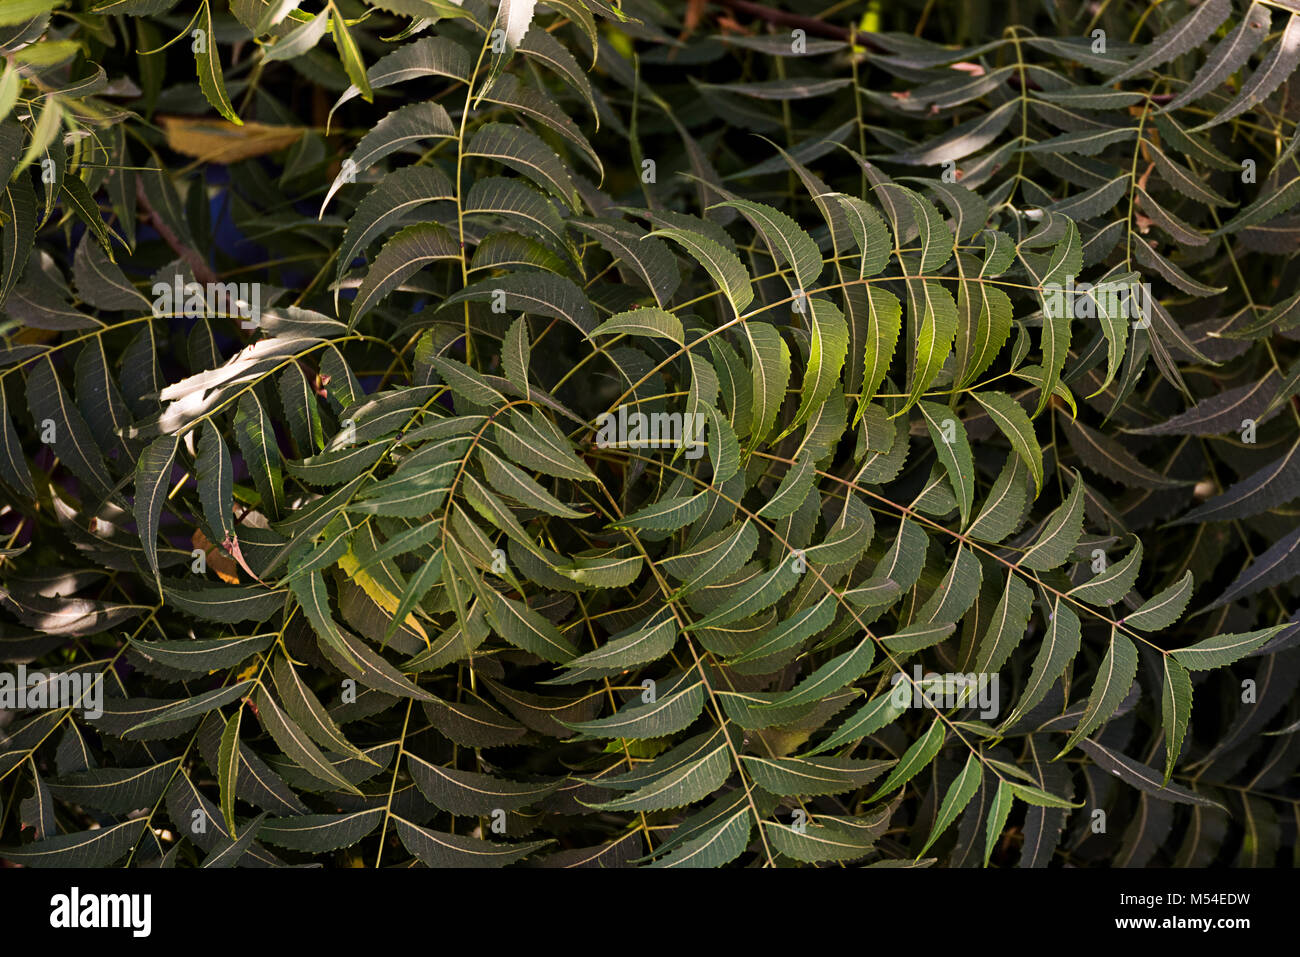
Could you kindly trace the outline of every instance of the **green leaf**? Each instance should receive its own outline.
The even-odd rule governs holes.
[[[230,454],[223,438],[211,421],[207,421],[201,429],[195,472],[204,514],[210,528],[222,541],[233,535],[232,509],[233,469]]]
[[[1192,594],[1194,582],[1193,573],[1189,570],[1175,583],[1152,597],[1123,619],[1122,623],[1128,627],[1144,631],[1156,631],[1164,628],[1178,620],[1189,601]]]
[[[626,706],[613,715],[589,721],[564,724],[576,732],[593,737],[639,739],[663,737],[681,730],[693,722],[703,709],[705,694],[703,684],[698,681],[692,682],[681,680],[672,689],[665,689],[651,701]]]
[[[456,131],[445,109],[435,101],[411,103],[392,111],[378,121],[360,141],[327,191],[321,207],[322,212],[339,189],[373,167],[383,158],[399,150],[425,139],[455,138]]]
[[[456,306],[466,301],[501,301],[507,311],[519,310],[529,314],[561,319],[570,323],[586,335],[590,335],[596,327],[596,318],[590,302],[580,288],[570,280],[550,273],[525,272],[513,272],[506,275],[477,282],[444,299],[440,309]]]
[[[756,514],[764,519],[782,519],[796,512],[812,492],[816,469],[812,459],[805,454],[801,454],[797,460],[787,469],[776,490]]]
[[[957,307],[950,292],[936,281],[907,280],[909,322],[913,360],[910,366],[910,380],[908,400],[897,415],[911,408],[931,385],[938,375],[952,348],[958,324]]]
[[[1128,554],[1119,562],[1108,565],[1092,579],[1070,590],[1068,595],[1093,605],[1111,606],[1123,599],[1133,588],[1140,569],[1143,547],[1139,538]]]
[[[32,481],[30,469],[16,433],[4,391],[0,388],[0,445],[0,476],[12,489],[33,499],[37,496]]]
[[[726,297],[737,317],[750,305],[754,297],[750,276],[739,258],[732,252],[714,240],[697,232],[673,227],[651,231],[650,236],[665,236],[678,242],[703,266]]]
[[[795,221],[785,214],[769,206],[745,200],[730,200],[716,205],[738,209],[762,237],[772,254],[775,261],[783,262],[794,272],[796,293],[812,288],[822,270],[822,257],[816,243]]]
[[[746,803],[738,808],[728,808],[729,812],[718,818],[696,836],[674,848],[648,866],[661,867],[718,868],[733,861],[743,853],[749,842],[752,831],[752,812]]]
[[[253,685],[255,681],[249,680],[231,686],[200,693],[188,699],[162,709],[146,720],[130,726],[122,735],[126,739],[144,729],[183,720],[215,710],[242,697]]]
[[[289,818],[266,818],[258,830],[258,836],[268,843],[300,851],[325,852],[355,845],[379,825],[385,814],[385,808],[374,808],[342,814],[312,814]]]
[[[646,307],[642,307],[614,315],[599,325],[590,335],[634,335],[666,339],[680,345],[685,345],[685,336],[681,322],[676,316],[661,309]]]
[[[357,87],[366,102],[373,102],[373,93],[367,78],[366,71],[359,49],[347,26],[344,18],[334,2],[330,0],[328,7],[332,14],[330,24],[336,46],[346,72],[353,85]]]
[[[1260,3],[1252,2],[1245,16],[1231,32],[1215,46],[1214,50],[1190,82],[1182,91],[1162,108],[1166,112],[1178,109],[1201,98],[1214,90],[1245,64],[1267,35],[1271,17],[1268,8]]]
[[[445,259],[459,259],[461,254],[456,240],[446,228],[436,223],[417,223],[401,230],[389,240],[376,258],[357,293],[349,319],[349,329],[355,327],[356,323],[379,302],[408,278],[429,263]]]
[[[983,865],[987,867],[993,850],[1004,827],[1014,799],[1014,788],[1007,780],[1001,779],[992,806],[989,811],[986,826],[985,848],[983,858]]]
[[[1199,130],[1233,119],[1249,110],[1274,92],[1295,70],[1300,61],[1300,15],[1291,10],[1282,34],[1269,56],[1242,86],[1236,98],[1225,108],[1215,113],[1211,119],[1195,129]],[[1215,6],[1230,7],[1228,0],[1220,0]]]
[[[710,535],[695,545],[666,560],[664,566],[668,573],[680,578],[683,583],[674,594],[673,598],[682,597],[723,579],[739,570],[752,556],[758,544],[759,536],[754,524],[748,520]]]
[[[504,867],[523,859],[549,842],[537,841],[516,844],[490,842],[475,838],[430,830],[411,823],[393,813],[392,819],[402,844],[426,866],[434,868],[491,868]]]
[[[552,624],[525,604],[508,598],[488,588],[485,592],[487,614],[494,630],[506,640],[518,647],[551,661],[567,662],[578,655],[576,649]]]
[[[627,636],[612,639],[594,651],[588,652],[567,663],[570,668],[629,668],[635,665],[658,660],[668,654],[676,643],[678,635],[676,620],[670,616],[654,625],[648,625],[635,629]]]
[[[1289,626],[1283,624],[1251,632],[1223,634],[1212,637],[1192,645],[1169,652],[1179,663],[1189,670],[1196,671],[1213,669],[1234,662],[1260,647],[1271,638]]]
[[[1193,692],[1190,676],[1185,668],[1171,655],[1165,655],[1162,688],[1162,722],[1165,732],[1165,749],[1166,759],[1163,784],[1168,784],[1177,760],[1181,752],[1191,713]]]
[[[1043,482],[1043,468],[1042,453],[1031,421],[1021,405],[1004,392],[977,392],[973,394],[1028,467],[1034,478],[1036,489],[1041,493]]]
[[[1125,782],[1161,800],[1177,803],[1223,808],[1217,802],[1176,784],[1161,785],[1161,775],[1149,767],[1087,738],[1080,741],[1080,746],[1101,769],[1115,775]]]
[[[889,809],[882,808],[863,818],[821,815],[809,821],[800,829],[772,821],[761,821],[773,849],[795,860],[810,863],[856,860],[868,853],[888,822]]]
[[[661,310],[665,307],[680,284],[681,278],[675,259],[667,245],[637,227],[620,220],[571,218],[570,223],[578,230],[594,237],[610,255],[618,259],[639,277],[654,297]],[[680,336],[676,341],[682,344]]]
[[[1008,573],[1002,595],[989,621],[987,629],[980,643],[977,670],[988,673],[998,672],[1024,637],[1032,613],[1033,593],[1020,577],[1013,573]]]
[[[465,148],[464,157],[479,157],[491,159],[506,166],[527,177],[543,189],[560,199],[576,212],[581,206],[575,186],[565,164],[545,142],[534,134],[516,125],[499,123],[487,123],[477,129]]]
[[[319,744],[337,753],[350,756],[364,762],[373,763],[365,754],[349,742],[311,689],[304,683],[288,660],[281,656],[276,658],[272,673],[276,689],[288,715]]]
[[[280,750],[296,764],[315,778],[335,788],[355,794],[361,793],[356,787],[346,780],[307,735],[276,703],[265,687],[259,687],[255,695],[259,722],[275,741]],[[268,840],[279,844],[271,835],[262,834]]]
[[[820,299],[805,300],[810,324],[810,351],[804,376],[799,408],[792,422],[781,435],[787,435],[806,422],[837,387],[848,350],[849,338],[848,326],[841,311],[832,304]]]
[[[1137,650],[1130,640],[1117,630],[1113,630],[1110,645],[1097,674],[1084,715],[1057,757],[1072,749],[1079,740],[1092,733],[1113,715],[1127,694],[1137,673]]]
[[[438,766],[406,752],[407,769],[419,790],[434,806],[457,815],[473,815],[488,814],[497,809],[511,811],[537,803],[558,788],[562,782],[554,781],[533,783],[508,781],[486,774]]]
[[[750,350],[751,380],[753,403],[753,415],[749,441],[751,450],[767,437],[774,425],[784,399],[791,369],[789,348],[775,327],[769,324],[755,321],[745,323],[744,329]]]
[[[252,655],[266,650],[274,642],[275,632],[210,639],[185,639],[148,642],[128,636],[131,646],[145,657],[172,668],[197,673],[206,673],[235,666]]]
[[[157,554],[157,542],[162,506],[169,490],[173,463],[179,441],[176,436],[162,436],[150,444],[141,455],[136,467],[135,516],[145,556],[160,592],[162,587]]]
[[[235,804],[240,758],[239,737],[243,710],[242,704],[226,722],[220,741],[218,764],[217,768],[221,810],[227,829],[232,836],[236,834]]]
[[[893,762],[887,761],[829,757],[815,758],[769,758],[754,756],[743,756],[740,760],[757,785],[770,793],[782,796],[812,796],[841,794],[864,786],[884,772]]]
[[[271,422],[260,400],[249,391],[240,397],[234,423],[235,434],[243,459],[248,467],[261,500],[261,506],[271,519],[279,518],[285,502],[280,464],[281,458]]]
[[[1225,491],[1176,518],[1171,524],[1184,524],[1190,522],[1214,522],[1251,516],[1291,501],[1300,495],[1300,439],[1296,439],[1281,456],[1230,487]]]
[[[272,591],[260,586],[215,585],[194,587],[163,584],[163,593],[167,601],[186,613],[205,620],[227,623],[246,621],[263,622],[284,606],[285,593]]]
[[[862,416],[868,400],[875,395],[888,372],[901,330],[902,306],[897,297],[883,288],[875,285],[866,287],[850,287],[846,292],[846,297],[851,304],[858,295],[862,297],[864,309],[852,310],[859,315],[865,313],[867,324],[864,349],[863,395],[855,419],[855,424]]]
[[[583,481],[595,481],[595,476],[574,453],[568,440],[546,419],[539,415],[525,416],[516,410],[512,415],[512,431],[496,422],[496,437],[504,452],[520,465],[557,477]]]
[[[774,708],[779,707],[786,708],[816,701],[856,680],[869,669],[874,658],[875,644],[871,637],[867,635],[854,648],[831,659],[803,680],[793,689],[779,696],[763,707]]]
[[[199,15],[199,29],[203,31],[201,44],[195,44],[196,66],[200,87],[206,100],[228,120],[237,125],[243,125],[243,121],[237,115],[227,94],[218,52],[216,48],[217,35],[213,28],[211,12],[208,0],[203,1]]]
[[[592,806],[605,811],[658,811],[686,806],[702,799],[718,790],[730,775],[732,767],[728,746],[724,743],[705,755],[664,775],[657,780],[622,797]]]
[[[699,492],[691,496],[669,496],[647,505],[612,523],[613,527],[633,529],[645,529],[661,531],[676,531],[695,521],[703,514],[708,503],[707,493]]]
[[[1078,653],[1081,642],[1081,624],[1078,617],[1070,607],[1054,599],[1046,633],[1031,667],[1030,678],[1015,709],[1002,725],[1007,728],[1013,727],[1016,723],[1047,695],[1051,687]]]
[[[86,492],[108,498],[112,488],[107,467],[88,425],[66,392],[56,373],[51,356],[47,352],[32,366],[27,378],[27,398],[32,417],[41,433],[52,432],[52,446],[61,463],[88,486]],[[168,463],[162,461],[166,446],[160,444],[148,464],[146,486],[157,480],[157,473],[167,469]],[[161,507],[161,501],[157,500],[150,505]],[[170,475],[160,479],[165,483]],[[174,446],[176,439],[168,440]],[[137,475],[142,473],[137,465]]]
[[[136,844],[142,832],[142,822],[133,820],[106,827],[47,838],[20,847],[0,848],[0,857],[18,865],[37,868],[82,868],[111,866]]]
[[[574,519],[586,517],[589,513],[580,512],[564,504],[524,472],[498,456],[485,446],[479,445],[476,451],[478,460],[482,466],[486,479],[496,491],[528,506],[555,516]]]
[[[912,743],[879,789],[868,800],[868,804],[902,786],[923,769],[930,764],[943,745],[945,734],[944,725],[938,720],[934,720],[924,735]]]
[[[922,413],[939,459],[956,494],[963,527],[967,524],[974,497],[975,477],[971,449],[965,426],[950,408],[922,400],[917,406]]]
[[[1110,78],[1110,82],[1118,82],[1165,63],[1192,50],[1204,43],[1232,12],[1231,0],[1205,0],[1184,17],[1152,40],[1145,48],[1146,52],[1127,64]]]
[[[127,814],[141,807],[151,806],[160,799],[180,760],[174,758],[146,768],[101,768],[63,775],[49,786],[50,793],[61,801],[114,814]]]
[[[1012,782],[1011,786],[1015,797],[1027,803],[1035,806],[1057,808],[1076,808],[1084,806],[1083,802],[1073,803],[1036,787]]]
[[[876,209],[857,197],[837,193],[834,198],[843,211],[845,219],[861,254],[858,264],[858,278],[867,278],[879,274],[887,265],[893,249],[888,230],[882,218]],[[859,287],[874,291],[877,286]]]
[[[1035,571],[1046,572],[1058,567],[1066,561],[1077,546],[1081,536],[1084,507],[1083,498],[1083,482],[1076,471],[1073,486],[1065,501],[1047,519],[1034,543],[1020,558],[1018,564]]]
[[[982,766],[976,753],[972,751],[962,770],[952,782],[945,794],[929,836],[916,856],[918,860],[944,832],[965,808],[980,786],[982,774]]]

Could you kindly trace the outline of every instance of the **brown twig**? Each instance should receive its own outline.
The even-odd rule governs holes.
[[[218,281],[218,277],[197,250],[182,243],[175,233],[163,220],[152,207],[147,198],[142,181],[137,178],[137,200],[144,213],[146,222],[153,227],[172,250],[190,266],[196,280],[206,283],[214,283]]]
[[[829,39],[849,40],[851,31],[847,28],[836,25],[811,17],[791,13],[747,0],[713,0],[719,5],[740,13],[756,17],[770,23],[795,27],[805,30],[808,34]],[[867,41],[865,45],[872,46]]]

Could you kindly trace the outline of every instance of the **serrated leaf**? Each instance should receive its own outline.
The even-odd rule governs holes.
[[[1245,17],[1225,38],[1221,40],[1188,85],[1172,100],[1163,107],[1163,111],[1171,111],[1196,101],[1219,86],[1246,63],[1251,55],[1268,35],[1271,17],[1269,9],[1261,3],[1252,2]]]
[[[179,441],[176,436],[162,436],[150,444],[141,455],[136,467],[136,488],[134,512],[145,556],[160,591],[162,587],[157,554],[157,542],[162,506],[170,486],[172,466]]]
[[[1043,481],[1043,468],[1042,453],[1031,421],[1021,405],[1005,393],[988,391],[973,393],[1002,433],[1007,437],[1013,448],[1026,464],[1034,478],[1036,489],[1041,492]]]
[[[696,802],[713,793],[724,784],[732,770],[728,746],[724,743],[707,754],[662,776],[657,780],[622,797],[592,806],[607,811],[654,811],[682,807]]]
[[[812,796],[841,794],[867,785],[892,765],[892,761],[864,760],[831,757],[811,758],[771,758],[755,756],[742,756],[741,761],[756,784],[767,792],[781,796]]]
[[[1189,646],[1169,652],[1178,662],[1191,671],[1208,670],[1232,663],[1258,648],[1289,625],[1285,624],[1245,633],[1221,634]]]
[[[1125,558],[1118,562],[1110,564],[1088,581],[1070,590],[1068,595],[1093,605],[1110,606],[1122,600],[1133,588],[1140,570],[1143,549],[1142,542],[1138,539]]]
[[[49,867],[61,868],[74,867],[107,867],[119,860],[139,839],[142,828],[140,821],[127,821],[122,823],[89,831],[57,835],[20,847],[0,848],[0,857],[19,865],[36,868]]]
[[[946,792],[928,838],[916,856],[918,860],[952,823],[968,804],[980,786],[983,770],[976,753],[972,751],[962,770],[952,782]]]
[[[222,814],[228,831],[232,836],[238,832],[235,816],[235,803],[240,763],[240,746],[239,737],[243,711],[242,705],[226,722],[220,740],[217,772]]]
[[[631,634],[609,641],[596,650],[586,653],[567,663],[570,668],[626,668],[652,661],[656,661],[668,654],[676,643],[678,634],[675,618],[668,617],[656,624],[636,629]]]
[[[1225,491],[1175,519],[1171,524],[1177,525],[1195,521],[1203,523],[1248,517],[1287,503],[1300,496],[1300,440],[1296,440],[1282,456],[1233,485]]]
[[[1137,672],[1137,650],[1130,640],[1115,629],[1111,637],[1110,646],[1098,670],[1085,712],[1078,725],[1059,754],[1058,758],[1110,718],[1123,700],[1132,684]]]
[[[936,719],[932,722],[924,735],[912,743],[900,759],[884,783],[866,800],[870,803],[904,785],[929,764],[938,753],[944,743],[945,729],[943,723]]]
[[[1065,562],[1076,547],[1082,534],[1083,508],[1083,482],[1076,471],[1073,486],[1065,501],[1048,518],[1032,546],[1020,557],[1018,564],[1036,571],[1044,572],[1052,570]]]
[[[300,727],[281,709],[264,687],[259,687],[255,695],[259,722],[275,741],[280,750],[296,764],[314,777],[336,788],[355,794],[361,793],[356,787],[346,780]],[[262,834],[265,839],[278,843],[270,835]]]
[[[1232,12],[1231,0],[1205,0],[1172,26],[1154,38],[1145,48],[1146,52],[1140,55],[1111,76],[1109,82],[1118,82],[1165,63],[1203,44]]]
[[[1013,788],[1005,778],[1000,781],[987,817],[983,861],[984,866],[987,867],[993,850],[1003,830],[1013,802],[1014,796]]]
[[[342,814],[311,814],[288,818],[266,818],[259,829],[258,836],[265,842],[300,851],[325,852],[355,845],[379,825],[385,813],[385,808],[373,808]]]
[[[1004,723],[1004,727],[1011,727],[1045,697],[1050,689],[1079,651],[1081,642],[1081,624],[1078,617],[1070,607],[1056,599],[1053,603],[1047,630],[1033,663],[1029,680],[1015,709]]]
[[[957,329],[958,319],[956,304],[951,294],[936,281],[907,280],[909,324],[911,331],[912,359],[907,402],[897,415],[913,406],[936,379],[951,350]]]
[[[964,424],[950,408],[922,400],[916,405],[922,414],[940,462],[943,466],[957,499],[962,525],[967,525],[974,497],[975,485],[974,467],[970,444]]]
[[[1268,57],[1242,86],[1236,98],[1197,130],[1225,122],[1245,113],[1274,92],[1295,70],[1300,61],[1300,13],[1291,11],[1281,37]],[[1229,7],[1228,0],[1221,0],[1223,7]]]
[[[806,300],[810,311],[806,312],[810,325],[810,352],[802,384],[800,405],[792,422],[782,434],[787,435],[806,422],[837,387],[848,349],[849,341],[848,326],[843,315],[837,307],[821,299]]]
[[[822,257],[816,243],[795,221],[785,214],[769,206],[745,200],[728,200],[717,205],[739,210],[762,237],[777,260],[784,263],[794,272],[797,291],[807,290],[812,288],[822,270]]]
[[[1194,585],[1193,573],[1189,570],[1179,580],[1139,606],[1137,610],[1126,616],[1121,621],[1128,627],[1144,631],[1156,631],[1164,628],[1178,620],[1190,599]]]
[[[212,18],[209,3],[204,0],[199,15],[200,28],[203,32],[203,41],[195,50],[197,73],[201,90],[208,102],[228,120],[238,126],[243,125],[243,121],[238,117],[227,94],[218,52],[216,47],[217,35],[213,28]]]
[[[406,757],[408,770],[420,791],[434,806],[457,815],[489,814],[496,809],[511,811],[536,803],[555,791],[562,781],[533,783],[509,781],[491,775],[439,766],[423,760],[407,752]]]
[[[737,318],[753,302],[754,294],[749,274],[739,257],[716,241],[697,232],[674,227],[669,227],[650,232],[649,236],[664,236],[678,242],[705,268],[728,300]]]
[[[398,835],[406,849],[430,868],[489,868],[504,867],[521,860],[549,842],[543,840],[516,844],[491,842],[471,837],[435,831],[418,826],[394,814],[392,818]]]
[[[586,722],[566,723],[573,731],[594,737],[639,739],[663,737],[681,730],[693,722],[703,709],[705,696],[703,683],[683,681],[674,688],[659,694],[654,701],[626,706],[612,715]]]
[[[1165,747],[1166,759],[1163,784],[1167,785],[1172,775],[1175,764],[1181,752],[1191,713],[1193,690],[1189,674],[1170,654],[1164,657],[1164,671],[1162,685],[1162,723],[1165,733]]]
[[[1218,803],[1176,784],[1160,785],[1161,777],[1159,773],[1137,761],[1089,739],[1083,739],[1079,746],[1104,770],[1115,775],[1125,782],[1159,799],[1175,803],[1192,804],[1210,807],[1223,808]]]

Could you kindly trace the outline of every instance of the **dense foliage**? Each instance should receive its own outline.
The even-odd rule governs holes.
[[[0,439],[0,661],[47,674],[102,676],[102,695],[0,712],[0,857],[16,865],[661,866],[1272,864],[1290,859],[1298,811],[1300,496],[1300,135],[1300,15],[1281,0],[1078,4],[719,2],[463,0],[5,0],[0,5]]]

